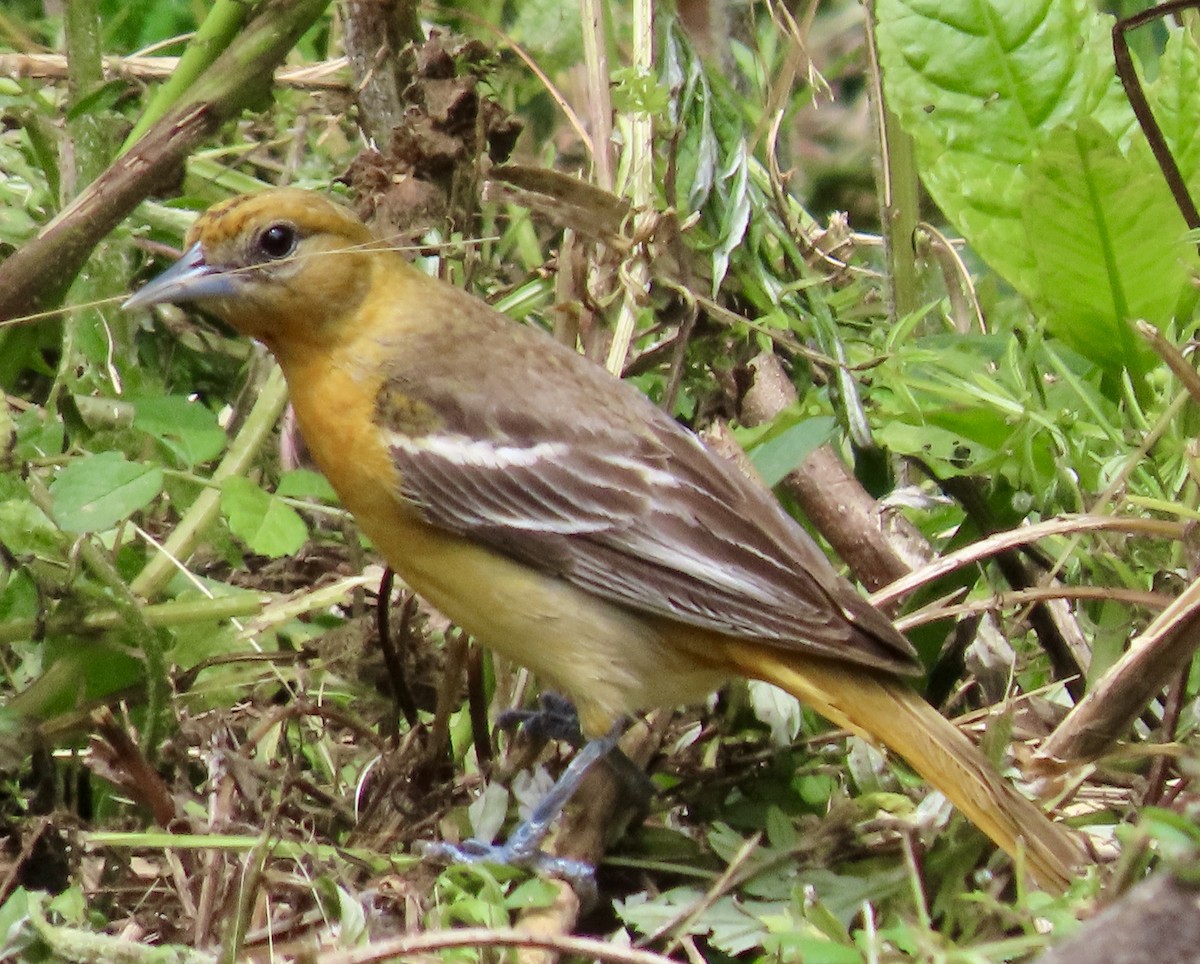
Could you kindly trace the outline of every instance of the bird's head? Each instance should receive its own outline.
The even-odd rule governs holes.
[[[200,304],[244,334],[263,342],[278,355],[297,340],[320,343],[323,328],[354,311],[370,289],[370,249],[379,245],[367,227],[346,208],[319,195],[303,190],[282,188],[233,198],[214,206],[200,216],[188,232],[185,253],[178,262],[125,301],[125,308],[192,301]]]

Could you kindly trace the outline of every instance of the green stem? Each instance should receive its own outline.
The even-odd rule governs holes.
[[[80,108],[81,103],[103,84],[100,19],[93,0],[70,0],[65,6],[64,28],[67,48],[68,96],[71,110],[68,114],[67,125],[72,141],[72,150],[75,172],[72,185],[87,184],[106,168],[110,158],[99,112]],[[68,193],[76,193],[72,186]]]
[[[68,55],[68,86],[70,109],[67,116],[71,163],[63,176],[64,201],[76,194],[80,186],[90,183],[109,166],[116,138],[114,114],[102,106],[87,102],[104,85],[100,21],[94,0],[71,0],[64,7],[64,25]],[[121,391],[121,373],[131,367],[133,348],[131,321],[112,308],[96,308],[86,309],[68,316],[63,331],[63,342],[58,370],[49,405],[54,408],[61,393],[115,395]],[[89,270],[82,274],[72,292],[72,302],[87,306],[119,294],[125,289],[128,272],[126,264],[127,252],[122,245],[101,245],[90,258]]]
[[[919,216],[919,190],[914,141],[901,127],[897,118],[887,107],[876,53],[874,5],[870,4],[867,30],[872,92],[877,112],[881,150],[880,186],[882,231],[887,267],[889,313],[892,324],[921,308],[914,239]]]
[[[228,596],[167,602],[145,606],[140,610],[142,619],[149,628],[155,629],[259,615],[272,600],[267,596],[247,592]],[[41,627],[47,636],[104,632],[119,628],[126,624],[125,612],[119,609],[90,611],[80,619],[76,616],[49,620]],[[31,638],[39,630],[39,621],[32,618],[10,620],[0,623],[0,646]]]
[[[226,48],[245,24],[251,7],[241,0],[217,0],[190,41],[170,78],[158,87],[150,102],[121,147],[119,153],[124,153],[157,121],[176,105],[184,93]],[[69,0],[68,7],[72,6],[77,0]]]
[[[627,139],[620,166],[628,175],[619,187],[630,199],[634,213],[634,234],[641,237],[656,216],[652,210],[654,194],[654,119],[646,110],[636,109],[631,112],[622,126]],[[622,274],[625,284],[625,290],[606,364],[609,371],[619,377],[624,367],[639,317],[639,305],[643,302],[650,283],[650,272],[645,246],[637,245],[629,252]],[[654,47],[653,5],[650,0],[633,0],[633,66],[645,77],[654,77]]]

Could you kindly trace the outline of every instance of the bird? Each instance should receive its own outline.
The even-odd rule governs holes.
[[[535,326],[521,325],[462,289],[422,272],[339,202],[315,191],[275,188],[218,202],[193,222],[181,259],[125,302],[128,310],[160,303],[194,302],[271,351],[284,373],[298,426],[312,457],[363,531],[406,585],[482,644],[509,658],[573,700],[593,758],[604,755],[621,721],[647,709],[697,703],[738,676],[775,684],[833,723],[894,751],[1048,890],[1064,891],[1087,858],[1078,839],[1008,783],[965,735],[918,694],[908,680],[923,668],[909,641],[837,569],[766,487],[720,456],[632,386]]]

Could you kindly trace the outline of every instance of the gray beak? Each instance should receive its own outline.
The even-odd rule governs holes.
[[[177,303],[183,301],[202,301],[208,299],[225,297],[235,294],[237,290],[236,276],[217,266],[210,266],[205,262],[201,245],[197,242],[175,264],[146,285],[124,302],[122,306],[126,310],[164,303]]]

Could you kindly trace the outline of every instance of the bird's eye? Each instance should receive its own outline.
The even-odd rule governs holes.
[[[268,259],[277,260],[287,257],[293,253],[299,240],[295,227],[286,223],[277,223],[267,227],[259,236],[257,245],[260,252]]]

